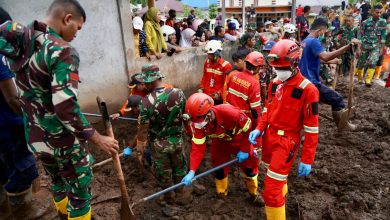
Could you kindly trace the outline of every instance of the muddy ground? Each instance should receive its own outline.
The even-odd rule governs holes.
[[[356,112],[352,122],[359,126],[359,131],[338,133],[333,123],[324,117],[320,117],[320,135],[315,162],[310,176],[306,178],[297,178],[297,159],[289,177],[289,193],[287,197],[287,219],[390,219],[390,102],[390,89],[386,89],[375,84],[371,89],[356,84],[354,102],[356,106]],[[215,220],[224,219],[265,219],[264,209],[250,203],[238,167],[234,166],[231,171],[228,200],[224,202],[215,197],[214,183],[212,176],[199,180],[187,204],[170,206],[174,213],[169,217],[161,210],[165,210],[156,201],[146,202],[135,207],[134,211],[137,218],[146,220],[159,219],[211,219]],[[120,195],[113,166],[109,164],[96,170],[93,185],[94,198],[93,203],[93,216],[97,219],[119,219],[120,199],[108,199]],[[133,158],[121,161],[131,202],[159,191],[154,177]],[[125,122],[114,122],[114,132],[120,143],[131,138],[134,134],[136,124]],[[50,204],[50,198],[47,185],[47,178],[43,177],[42,184],[42,190],[39,195],[45,204]],[[107,157],[104,153],[91,149],[96,161],[101,161]],[[336,89],[345,96],[349,91],[346,83],[341,82]],[[321,105],[321,114],[331,117],[331,112],[329,106]],[[56,219],[53,209],[50,209],[41,219]],[[266,170],[262,168],[259,177],[260,188]],[[210,167],[208,158],[200,171]],[[102,124],[94,124],[98,129],[102,131]]]

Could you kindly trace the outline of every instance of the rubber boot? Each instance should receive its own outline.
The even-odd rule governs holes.
[[[359,84],[362,84],[363,82],[364,69],[363,68],[361,69],[357,69],[356,72],[356,76],[357,74]]]
[[[372,82],[373,74],[374,76],[375,69],[367,69],[367,75],[365,81],[365,85],[368,87],[370,87]]]
[[[282,189],[282,195],[285,197],[288,192],[288,187],[287,183],[285,183]]]
[[[8,200],[6,192],[5,188],[4,190],[4,185],[0,184],[0,220],[7,219],[11,218],[10,217],[10,208],[8,204]]]
[[[382,66],[376,66],[375,71],[374,78],[375,80],[379,80],[381,74],[382,68]]]
[[[282,207],[276,207],[278,208],[270,207],[266,206],[265,208],[266,214],[266,219],[269,220],[284,220],[286,219],[285,206],[284,204]]]
[[[58,215],[59,216],[61,220],[67,220],[68,218],[67,206],[68,202],[68,197],[65,197],[65,198],[58,202],[55,202],[54,200],[54,204],[57,211]]]
[[[70,217],[69,215],[68,220],[91,220],[92,214],[91,208],[87,213],[81,216],[75,217]]]
[[[32,191],[31,187],[26,190],[22,192],[16,193],[11,193],[7,192],[8,200],[11,209],[12,215],[14,219],[36,219],[41,218],[45,211],[32,202],[31,203],[32,195]]]
[[[347,109],[343,109],[339,111],[333,111],[332,113],[334,121],[339,131],[344,130],[348,130],[352,131],[356,130],[356,125],[354,125],[349,122],[348,123],[349,118],[349,114]]]
[[[250,177],[246,176],[245,178],[245,182],[250,198],[251,203],[257,204],[263,206],[265,205],[264,201],[261,196],[258,192],[258,181],[257,177],[259,175],[257,175],[253,177]]]
[[[221,180],[215,179],[216,189],[217,196],[219,196],[221,198],[226,198],[226,197],[228,193],[228,178],[227,176]]]

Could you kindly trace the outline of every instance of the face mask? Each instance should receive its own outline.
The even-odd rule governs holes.
[[[275,69],[276,74],[278,79],[282,81],[283,82],[287,80],[287,79],[291,77],[292,73],[290,70],[281,70]]]
[[[200,129],[204,128],[208,123],[209,121],[207,117],[206,117],[203,122],[200,122],[194,123],[195,128]]]

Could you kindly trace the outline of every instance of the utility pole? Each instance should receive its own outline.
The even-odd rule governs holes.
[[[226,18],[225,9],[225,1],[227,0],[222,0],[222,27],[226,28],[225,27],[225,16]]]
[[[242,0],[242,32],[245,33],[246,27],[246,19],[245,4],[245,0]]]
[[[296,0],[292,0],[291,14],[292,24],[296,24]]]
[[[148,8],[154,7],[155,5],[155,0],[148,0]]]

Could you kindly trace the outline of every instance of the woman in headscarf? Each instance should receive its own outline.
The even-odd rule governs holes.
[[[146,42],[148,49],[148,53],[151,55],[155,55],[157,59],[161,59],[161,52],[167,50],[167,46],[165,42],[164,38],[160,30],[160,24],[159,26],[160,18],[160,14],[159,10],[155,7],[151,7],[147,12],[145,15],[145,19],[144,30],[146,34]]]
[[[195,38],[195,31],[193,30],[189,27],[186,28],[186,29],[182,31],[181,36],[180,42],[179,43],[180,47],[185,48],[187,48],[192,47],[192,43]]]

